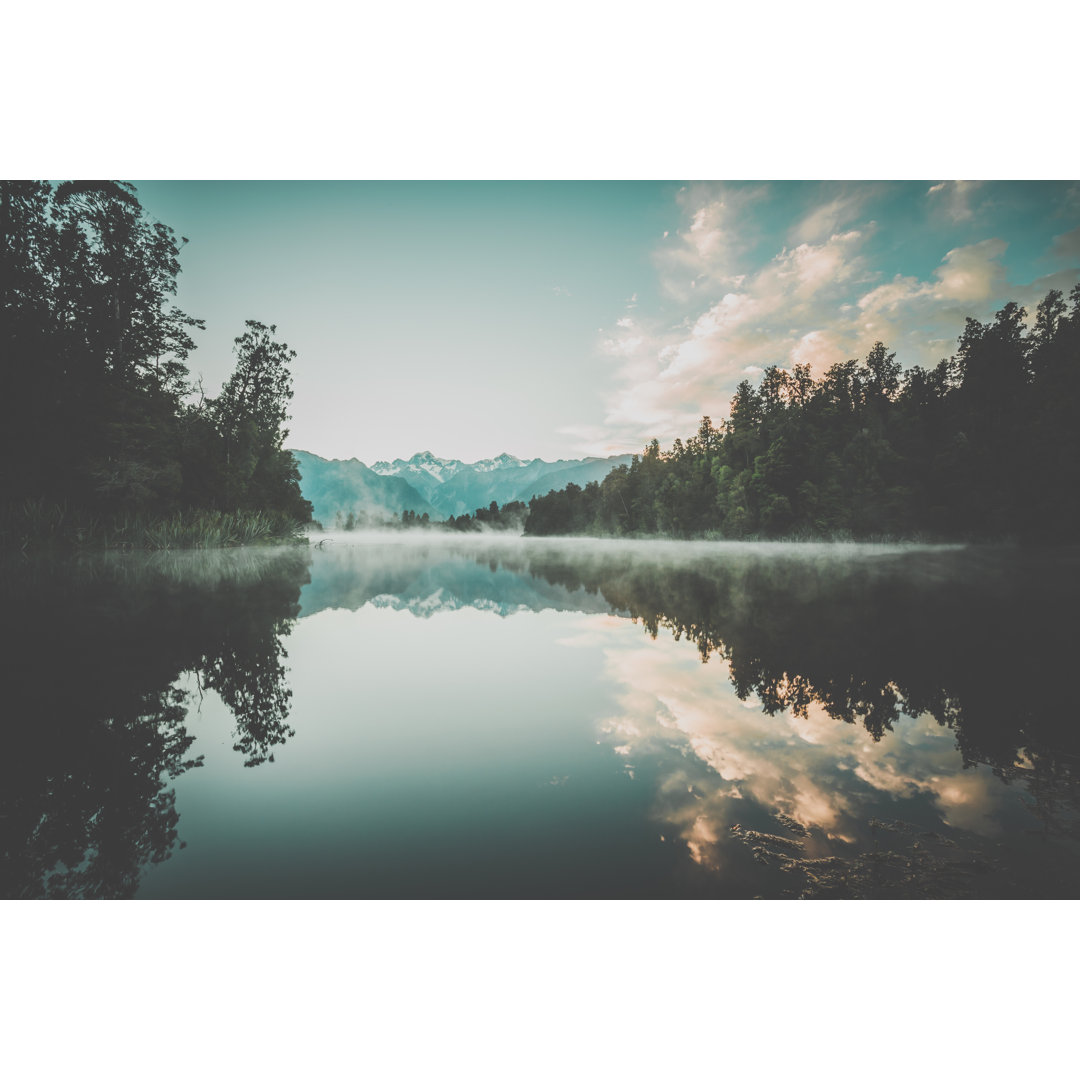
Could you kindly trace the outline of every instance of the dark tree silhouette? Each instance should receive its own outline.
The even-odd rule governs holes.
[[[32,541],[34,516],[26,512],[28,501],[51,510],[46,516],[70,539],[130,514],[166,517],[184,511],[267,511],[284,524],[310,520],[310,508],[300,495],[295,461],[282,448],[286,405],[292,393],[288,365],[295,354],[272,339],[273,328],[251,322],[238,342],[238,368],[217,399],[192,404],[187,359],[195,344],[191,333],[204,325],[174,305],[183,239],[145,215],[132,185],[107,181],[48,183],[0,181],[0,379],[0,526],[15,520]],[[0,538],[18,537],[21,529],[0,527]]]
[[[196,556],[201,562],[171,566],[138,555],[80,565],[22,561],[18,573],[0,572],[0,597],[21,631],[7,646],[6,661],[21,676],[8,682],[8,703],[0,728],[0,897],[120,898],[134,896],[145,868],[170,857],[179,841],[180,823],[171,782],[201,762],[187,718],[192,695],[174,685],[184,672],[195,672],[202,687],[215,689],[235,715],[238,749],[248,766],[265,762],[293,731],[287,725],[290,698],[281,640],[297,613],[300,586],[307,577],[307,552],[290,549],[270,551],[241,565],[221,564],[222,555]]]
[[[525,532],[534,535],[562,534],[836,538],[913,537],[1052,540],[1075,536],[1080,514],[1080,285],[1065,299],[1054,290],[1040,304],[1031,330],[1025,330],[1025,310],[1010,302],[986,325],[969,318],[954,355],[929,372],[917,366],[906,372],[881,342],[863,359],[837,362],[815,381],[805,366],[766,369],[757,389],[744,379],[733,395],[730,416],[717,431],[705,416],[696,435],[662,453],[656,439],[627,467],[611,471],[597,490],[571,488],[532,499]]]

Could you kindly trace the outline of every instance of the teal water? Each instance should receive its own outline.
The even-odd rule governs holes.
[[[0,886],[5,897],[280,898],[1077,897],[1080,893],[1080,739],[1072,715],[1076,555],[944,548],[557,541],[336,534],[319,548],[130,556],[9,566],[2,579],[10,623],[0,818]]]

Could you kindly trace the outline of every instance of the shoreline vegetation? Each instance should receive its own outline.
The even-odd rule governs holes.
[[[5,391],[0,406],[0,546],[25,553],[39,547],[55,549],[211,547],[296,540],[312,509],[300,492],[297,462],[284,447],[295,352],[276,338],[276,327],[249,319],[234,342],[235,368],[215,398],[191,379],[186,361],[204,324],[174,306],[180,252],[187,239],[147,217],[131,184],[106,181],[65,182],[1,181],[0,186],[0,286],[3,295],[0,352]]]
[[[305,544],[304,524],[279,512],[242,510],[232,512],[213,510],[179,510],[167,515],[149,515],[136,512],[109,516],[96,515],[39,499],[0,509],[0,549],[25,553],[33,550],[94,551],[157,551],[226,548],[242,546],[280,544]]]
[[[745,379],[735,391],[729,418],[716,427],[705,415],[695,435],[663,452],[657,440],[601,481],[531,499],[525,524],[526,536],[574,535],[712,537],[719,539],[898,540],[1047,543],[1075,542],[1080,526],[1080,284],[1066,298],[1051,289],[1028,324],[1026,309],[1010,302],[986,325],[968,317],[955,354],[929,371],[917,366],[905,371],[879,341],[864,359],[838,362],[816,380],[808,365],[766,368],[756,389]]]

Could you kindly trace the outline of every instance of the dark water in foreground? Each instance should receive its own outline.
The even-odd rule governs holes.
[[[7,897],[271,898],[1080,897],[1080,727],[1074,710],[1078,553],[1006,553],[982,550],[576,541],[380,541],[344,533],[318,549],[119,556],[79,564],[15,563],[2,576],[8,636],[0,740],[0,895]]]

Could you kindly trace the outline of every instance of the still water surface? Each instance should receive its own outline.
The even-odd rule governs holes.
[[[335,534],[318,548],[112,557],[10,566],[2,579],[10,628],[0,770],[0,896],[19,897],[259,898],[1080,897],[1080,738],[1073,681],[1079,573],[1075,552],[1021,553],[977,549],[426,538]]]

